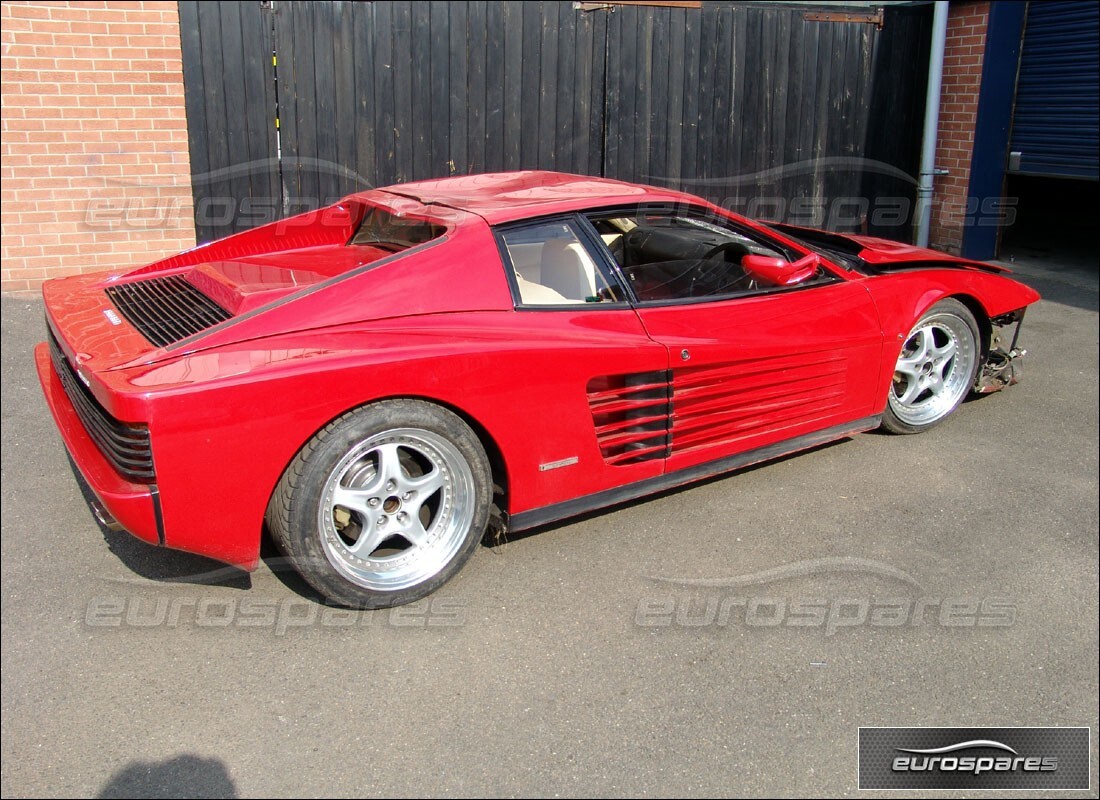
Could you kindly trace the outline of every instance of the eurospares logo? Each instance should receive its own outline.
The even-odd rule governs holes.
[[[1090,728],[859,728],[859,789],[1090,789],[1089,761]]]
[[[924,772],[937,770],[941,772],[967,772],[977,775],[983,772],[1052,771],[1057,769],[1057,757],[1023,757],[1014,749],[1000,742],[985,739],[966,741],[940,748],[922,749],[895,748],[900,752],[914,755],[895,757],[892,768],[893,772]],[[1010,753],[1012,757],[1002,757],[965,755],[964,751],[985,750],[996,749]]]

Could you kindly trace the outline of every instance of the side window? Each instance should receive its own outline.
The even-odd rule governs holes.
[[[639,210],[632,212],[610,212],[589,217],[640,302],[676,301],[697,298],[714,298],[764,292],[794,285],[808,285],[832,280],[822,268],[813,265],[794,272],[787,269],[799,254],[787,252],[749,229],[742,230],[725,220],[700,213],[681,213],[665,210]]]
[[[504,230],[500,235],[507,258],[506,268],[510,269],[519,292],[519,301],[522,305],[537,306],[553,306],[619,302],[623,299],[616,283],[593,258],[570,223],[561,221],[542,223]]]

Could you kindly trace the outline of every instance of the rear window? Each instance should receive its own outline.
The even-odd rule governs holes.
[[[384,209],[371,207],[366,214],[348,245],[367,245],[396,252],[427,242],[440,236],[445,232],[444,226],[432,223],[425,220],[408,217],[399,217]]]

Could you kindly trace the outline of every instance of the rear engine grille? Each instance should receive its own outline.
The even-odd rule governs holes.
[[[110,287],[106,291],[108,296],[127,320],[153,344],[162,347],[172,344],[213,326],[229,318],[231,314],[193,286],[181,274],[142,280]]]
[[[669,376],[667,371],[596,377],[587,383],[587,396],[602,456],[608,464],[623,465],[667,457],[670,445],[670,424],[671,408]]]
[[[155,479],[149,432],[146,426],[127,424],[114,419],[99,403],[79,378],[66,358],[51,330],[49,334],[49,344],[54,367],[62,385],[84,427],[105,457],[120,474],[132,482],[141,483],[154,483]]]

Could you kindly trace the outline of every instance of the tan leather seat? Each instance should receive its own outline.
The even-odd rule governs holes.
[[[558,292],[541,284],[530,281],[517,271],[516,277],[522,305],[556,305],[569,304],[576,302],[563,296]]]
[[[579,242],[562,239],[551,239],[545,242],[542,249],[540,281],[542,285],[548,287],[573,302],[584,303],[588,297],[596,295],[595,266],[590,257]]]

